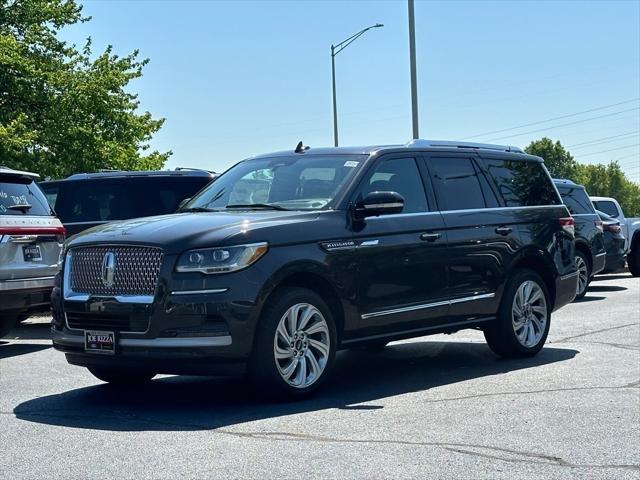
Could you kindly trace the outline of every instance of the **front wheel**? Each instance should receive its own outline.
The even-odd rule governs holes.
[[[533,356],[541,350],[546,340],[550,326],[550,317],[551,311],[548,291],[546,285],[538,274],[528,269],[518,270],[507,283],[498,313],[496,321],[484,331],[485,339],[493,352],[504,357],[524,357]]]
[[[87,369],[98,379],[113,385],[124,386],[132,386],[145,383],[151,380],[155,375],[154,373],[143,371],[132,371],[120,368],[100,367],[92,367]]]
[[[636,244],[632,250],[631,250],[627,256],[627,263],[630,273],[635,277],[640,276],[640,242],[636,242]]]
[[[249,372],[252,381],[258,392],[271,397],[289,397],[298,398],[306,396],[321,385],[328,375],[334,360],[337,343],[336,329],[331,311],[321,297],[312,291],[300,288],[289,288],[279,293],[266,307],[257,329]]]

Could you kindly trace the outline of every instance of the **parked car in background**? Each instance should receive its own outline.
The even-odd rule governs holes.
[[[415,140],[405,145],[350,148],[304,149],[262,155],[238,163],[194,197],[178,214],[111,223],[73,237],[67,242],[62,279],[54,294],[53,344],[73,364],[87,367],[97,378],[114,383],[145,382],[158,373],[189,374],[247,373],[260,392],[301,397],[318,387],[330,373],[337,349],[368,345],[381,346],[393,340],[471,328],[481,329],[491,350],[504,357],[532,357],[545,345],[553,311],[574,300],[578,275],[574,253],[574,223],[540,159],[513,147]]]
[[[54,284],[54,277],[59,269],[60,250],[64,241],[65,231],[61,223],[53,214],[44,196],[35,181],[37,174],[0,167],[0,337],[4,336],[19,321],[38,311],[47,311],[50,307],[50,297]]]
[[[590,282],[594,275],[604,270],[606,261],[606,252],[604,244],[603,225],[584,187],[566,179],[554,179],[555,184],[564,202],[575,221],[575,230],[576,248],[575,259],[579,274],[578,288],[576,300],[585,296]]]
[[[600,211],[596,210],[603,223],[604,240],[606,252],[606,258],[605,269],[600,273],[612,273],[617,272],[623,269],[625,265],[625,238],[622,233],[622,229],[619,221]]]
[[[63,180],[47,181],[39,183],[49,202],[67,230],[68,235],[73,235],[91,227],[112,221],[172,213],[178,209],[180,202],[194,195],[215,178],[215,174],[204,170],[188,169],[177,169],[172,171],[114,171],[85,174],[75,174]]]
[[[601,211],[620,222],[622,233],[625,238],[625,252],[627,256],[627,262],[630,272],[635,276],[640,276],[640,218],[626,218],[622,209],[616,199],[609,197],[590,197],[596,208]]]

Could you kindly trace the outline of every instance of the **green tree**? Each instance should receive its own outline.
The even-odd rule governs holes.
[[[532,142],[525,148],[526,152],[543,158],[548,169],[553,177],[570,179],[585,186],[588,193],[593,196],[604,196],[616,198],[627,216],[640,216],[640,185],[628,179],[618,163],[613,161],[607,165],[601,164],[579,164],[567,149],[558,141],[554,142],[548,138],[543,138]]]
[[[130,81],[142,76],[142,70],[149,60],[138,60],[138,50],[124,57],[113,54],[111,45],[101,55],[93,56],[89,38],[82,49],[58,39],[59,31],[66,26],[90,20],[82,15],[82,7],[73,0],[0,0],[0,164],[33,171],[56,178],[76,172],[89,172],[101,169],[161,169],[171,152],[149,151],[149,139],[163,124],[165,119],[154,119],[149,112],[139,113],[137,95],[129,92]]]
[[[532,142],[524,149],[527,153],[541,157],[545,160],[545,164],[553,178],[571,178],[576,174],[577,168],[577,163],[568,151],[563,147],[559,141],[554,142],[546,136],[541,139]]]

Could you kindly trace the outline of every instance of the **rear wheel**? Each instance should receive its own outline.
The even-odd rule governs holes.
[[[145,383],[151,380],[155,375],[154,373],[143,371],[132,371],[120,368],[100,367],[92,367],[87,369],[97,378],[103,381],[114,385],[127,386],[131,386]]]
[[[627,256],[627,262],[629,270],[632,275],[636,277],[640,276],[640,242],[636,242],[635,246],[632,249]]]
[[[504,357],[525,357],[534,355],[541,350],[546,340],[550,325],[550,315],[551,311],[548,291],[545,284],[539,275],[533,271],[526,269],[516,271],[514,276],[508,281],[498,313],[496,321],[484,331],[485,338],[490,348],[497,354]]]
[[[258,327],[249,371],[252,382],[260,394],[273,397],[304,397],[319,387],[327,377],[333,364],[337,343],[335,324],[330,310],[321,297],[312,291],[300,288],[291,288],[282,291],[266,306]]]
[[[586,295],[587,291],[591,278],[591,270],[586,255],[580,251],[576,251],[575,256],[575,262],[578,273],[578,280],[575,299],[581,299]]]

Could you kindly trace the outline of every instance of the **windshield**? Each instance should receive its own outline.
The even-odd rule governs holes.
[[[330,208],[333,200],[366,159],[366,155],[318,155],[301,154],[288,157],[276,157],[255,159],[242,162],[233,167],[218,178],[189,202],[182,210],[217,210],[237,208],[266,208],[296,210],[313,210]]]

